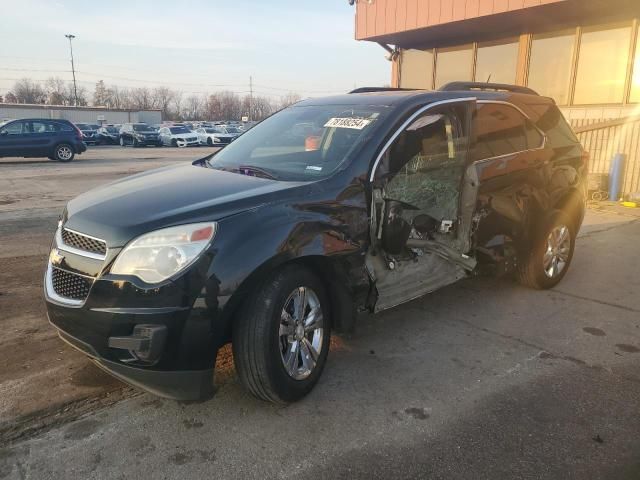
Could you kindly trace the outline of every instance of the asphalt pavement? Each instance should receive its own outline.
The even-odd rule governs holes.
[[[619,212],[589,210],[579,239],[572,268],[559,286],[550,291],[532,291],[506,279],[472,278],[381,314],[360,318],[354,336],[335,337],[324,374],[313,392],[300,403],[281,408],[254,399],[240,386],[227,350],[216,370],[216,397],[203,403],[180,403],[136,393],[112,384],[111,391],[121,395],[112,401],[91,404],[77,415],[8,438],[0,448],[0,479],[119,478],[189,479],[212,478],[289,478],[562,479],[640,479],[640,311],[638,246],[640,223],[637,216]],[[0,204],[0,240],[13,254],[0,256],[0,263],[39,256],[48,248],[39,238],[51,233],[40,226],[58,206],[56,198],[39,205],[33,197],[18,208]],[[41,375],[26,375],[28,386],[21,390],[0,382],[0,396],[46,394]],[[103,163],[114,178],[136,167],[134,159]],[[85,180],[73,177],[68,195],[106,179],[85,175]],[[14,327],[21,308],[12,302],[11,315],[0,313],[0,321]],[[98,376],[93,390],[86,390],[77,398],[90,399],[105,393]],[[69,348],[48,338],[62,359],[75,355]],[[58,174],[37,180],[44,196],[49,182],[62,182]],[[48,331],[37,309],[32,310],[29,321]],[[72,368],[89,368],[90,364],[79,355]],[[169,159],[144,160],[146,168]],[[16,172],[9,176],[17,186],[23,178]],[[66,378],[59,368],[49,374]],[[28,255],[19,257],[21,247]]]

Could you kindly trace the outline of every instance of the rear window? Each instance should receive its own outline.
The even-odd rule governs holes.
[[[190,131],[185,127],[171,127],[170,130],[172,134],[190,133]]]
[[[540,116],[536,121],[536,126],[546,133],[550,146],[555,148],[572,146],[580,142],[559,109],[555,105],[549,104],[542,104],[540,105],[528,105]]]

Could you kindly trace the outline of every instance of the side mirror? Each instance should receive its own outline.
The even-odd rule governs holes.
[[[1,131],[0,132],[0,136],[6,136],[8,135],[8,131],[7,130],[3,130]]]

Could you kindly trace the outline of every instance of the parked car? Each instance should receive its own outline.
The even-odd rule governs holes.
[[[149,171],[94,190],[70,201],[61,218],[47,266],[45,289],[49,319],[64,339],[119,378],[159,395],[183,400],[210,396],[217,350],[231,341],[237,374],[247,389],[261,399],[283,404],[300,399],[313,388],[325,367],[332,331],[351,331],[358,312],[377,312],[404,303],[479,272],[499,274],[515,273],[522,284],[539,289],[553,288],[567,273],[585,210],[586,154],[554,102],[525,87],[457,82],[434,92],[359,89],[348,95],[302,101],[269,117],[227,147],[193,163]],[[290,145],[291,132],[308,122],[321,131],[318,148],[308,150],[306,141]]]
[[[186,126],[172,126],[170,127],[164,127],[159,130],[159,138],[163,145],[178,147],[197,146],[200,144],[198,136],[195,132],[191,132]]]
[[[222,128],[216,127],[211,127],[207,128],[202,128],[196,129],[195,133],[198,135],[199,144],[204,145],[212,146],[219,145],[225,145],[230,143],[236,136],[226,133]]]
[[[97,124],[79,123],[75,123],[76,127],[81,131],[83,136],[83,140],[87,145],[90,144],[96,145],[98,141],[97,130],[101,127]]]
[[[163,146],[157,131],[150,126],[144,123],[125,123],[120,130],[119,135],[119,142],[121,146],[130,145],[134,147],[153,145],[158,147]]]
[[[0,157],[44,157],[63,162],[71,162],[77,154],[85,152],[87,148],[84,142],[82,133],[77,127],[67,120],[55,120],[34,118],[9,121],[0,127]]]
[[[121,126],[109,125],[104,125],[97,130],[97,143],[100,144],[111,145],[115,145],[119,144],[120,136],[120,132]]]
[[[232,125],[226,125],[228,126],[221,127],[226,133],[234,138],[234,139],[244,133],[241,129],[236,126]]]

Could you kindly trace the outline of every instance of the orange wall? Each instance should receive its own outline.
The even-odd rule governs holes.
[[[370,4],[367,0],[361,0],[357,2],[356,17],[356,39],[361,40],[382,35],[458,21],[548,4],[569,1],[567,0],[372,0]]]

